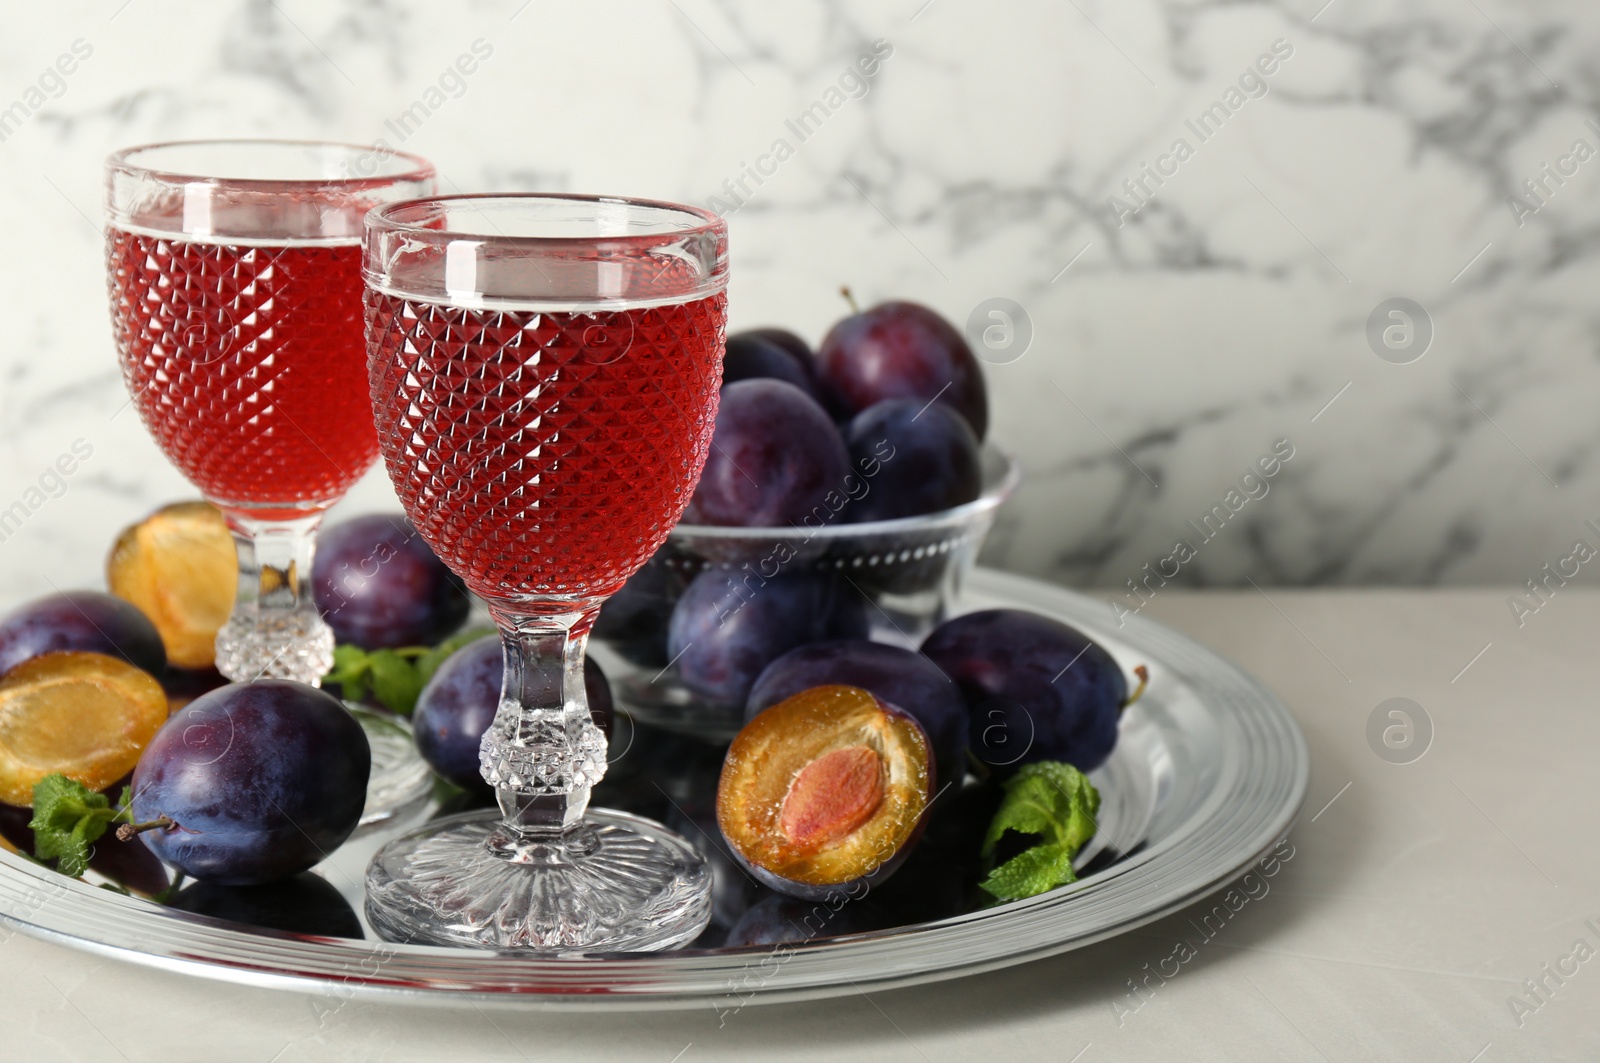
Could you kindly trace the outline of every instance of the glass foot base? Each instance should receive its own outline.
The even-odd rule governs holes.
[[[358,829],[372,827],[420,810],[433,792],[433,777],[430,768],[417,751],[408,725],[395,717],[371,710],[359,704],[346,702],[345,707],[362,727],[368,741],[372,757],[366,800]]]
[[[702,856],[682,838],[651,821],[612,810],[589,809],[580,828],[550,842],[512,841],[496,811],[474,812],[434,821],[391,842],[373,858],[366,875],[366,910],[370,924],[379,935],[392,942],[491,948],[524,948],[565,951],[654,951],[684,945],[698,936],[711,917],[710,872]]]

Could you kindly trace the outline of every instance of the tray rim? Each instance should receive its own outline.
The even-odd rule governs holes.
[[[496,1006],[570,1010],[596,1009],[659,1010],[728,1005],[731,1011],[752,1004],[819,999],[867,989],[882,990],[979,974],[1084,947],[1148,924],[1218,891],[1277,847],[1299,816],[1310,780],[1309,750],[1297,722],[1274,694],[1228,659],[1166,626],[1135,617],[1119,636],[1137,642],[1141,634],[1208,659],[1251,694],[1277,727],[1288,777],[1262,822],[1251,827],[1251,843],[1236,845],[1227,860],[1141,910],[1063,939],[1039,938],[999,954],[924,970],[836,976],[831,980],[756,986],[744,996],[735,981],[723,977],[715,987],[677,984],[689,972],[711,976],[744,969],[784,948],[748,951],[742,965],[716,963],[742,955],[708,950],[574,957],[498,956],[489,962],[511,964],[539,981],[519,984],[471,982],[473,950],[405,946],[403,954],[382,941],[320,938],[270,931],[238,932],[225,922],[186,913],[150,914],[146,903],[64,876],[0,850],[0,924],[45,940],[97,954],[200,977],[271,988],[437,1006]],[[788,954],[812,957],[810,967],[840,956],[890,954],[942,936],[960,936],[963,927],[983,921],[1019,924],[1050,919],[1052,908],[1074,913],[1069,900],[1078,890],[1059,890],[997,909],[788,948]],[[1052,600],[1068,615],[1105,604],[1078,592],[1016,574],[981,568],[972,572],[971,591],[1050,610]],[[97,921],[149,924],[115,942],[69,929],[48,912],[67,896],[77,899],[67,907]],[[254,959],[229,963],[225,956],[178,950],[159,940],[171,920],[186,928],[194,946],[238,937]],[[415,964],[437,959],[435,972],[427,983],[385,974],[385,964],[401,954]],[[19,914],[17,899],[46,894],[46,902]],[[1149,860],[1138,860],[1115,872],[1139,871]],[[572,977],[602,971],[619,979]],[[313,959],[338,968],[306,966]]]

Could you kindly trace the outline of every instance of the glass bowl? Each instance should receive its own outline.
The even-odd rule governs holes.
[[[685,686],[666,650],[665,630],[673,599],[696,574],[717,568],[752,586],[781,573],[813,570],[837,576],[842,592],[863,596],[871,640],[914,648],[948,615],[995,519],[997,508],[1011,496],[1021,479],[1020,465],[1007,454],[988,444],[983,449],[983,492],[978,499],[957,507],[921,516],[873,522],[828,524],[815,528],[753,528],[679,524],[629,588],[649,587],[651,606],[633,613],[626,627],[613,623],[604,610],[589,648],[607,675],[620,706],[645,723],[715,739],[729,739],[744,723],[744,703],[720,703],[701,697]]]

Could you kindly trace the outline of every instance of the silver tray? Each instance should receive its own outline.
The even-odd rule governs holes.
[[[1287,833],[1306,795],[1310,763],[1302,734],[1278,699],[1235,666],[1182,635],[1136,617],[1118,629],[1104,603],[1035,581],[979,569],[961,600],[966,609],[1011,605],[1054,615],[1093,634],[1127,667],[1143,662],[1151,668],[1150,690],[1125,716],[1117,751],[1092,777],[1104,796],[1098,834],[1079,859],[1089,870],[1077,883],[1040,896],[941,920],[783,945],[557,957],[391,944],[362,940],[280,933],[190,914],[67,878],[11,854],[0,851],[0,922],[41,938],[112,957],[221,980],[311,992],[435,1005],[645,1009],[711,1006],[732,1009],[757,1003],[826,997],[961,977],[1068,951],[1129,930],[1200,899],[1264,856]],[[362,913],[361,877],[371,853],[415,818],[354,838],[317,869]]]

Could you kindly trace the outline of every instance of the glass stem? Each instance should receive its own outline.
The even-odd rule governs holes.
[[[533,615],[490,604],[502,635],[504,674],[502,694],[496,717],[483,739],[480,755],[483,777],[494,787],[508,832],[501,840],[514,848],[568,834],[578,827],[588,803],[590,791],[605,773],[607,747],[602,733],[592,722],[585,689],[584,670],[585,648],[599,605],[567,613]]]
[[[217,669],[233,681],[249,681],[260,678],[285,678],[316,686],[332,666],[333,634],[319,614],[311,592],[310,577],[316,531],[321,515],[281,521],[260,520],[229,511],[227,517],[237,548],[239,583],[232,615],[217,636]]]

